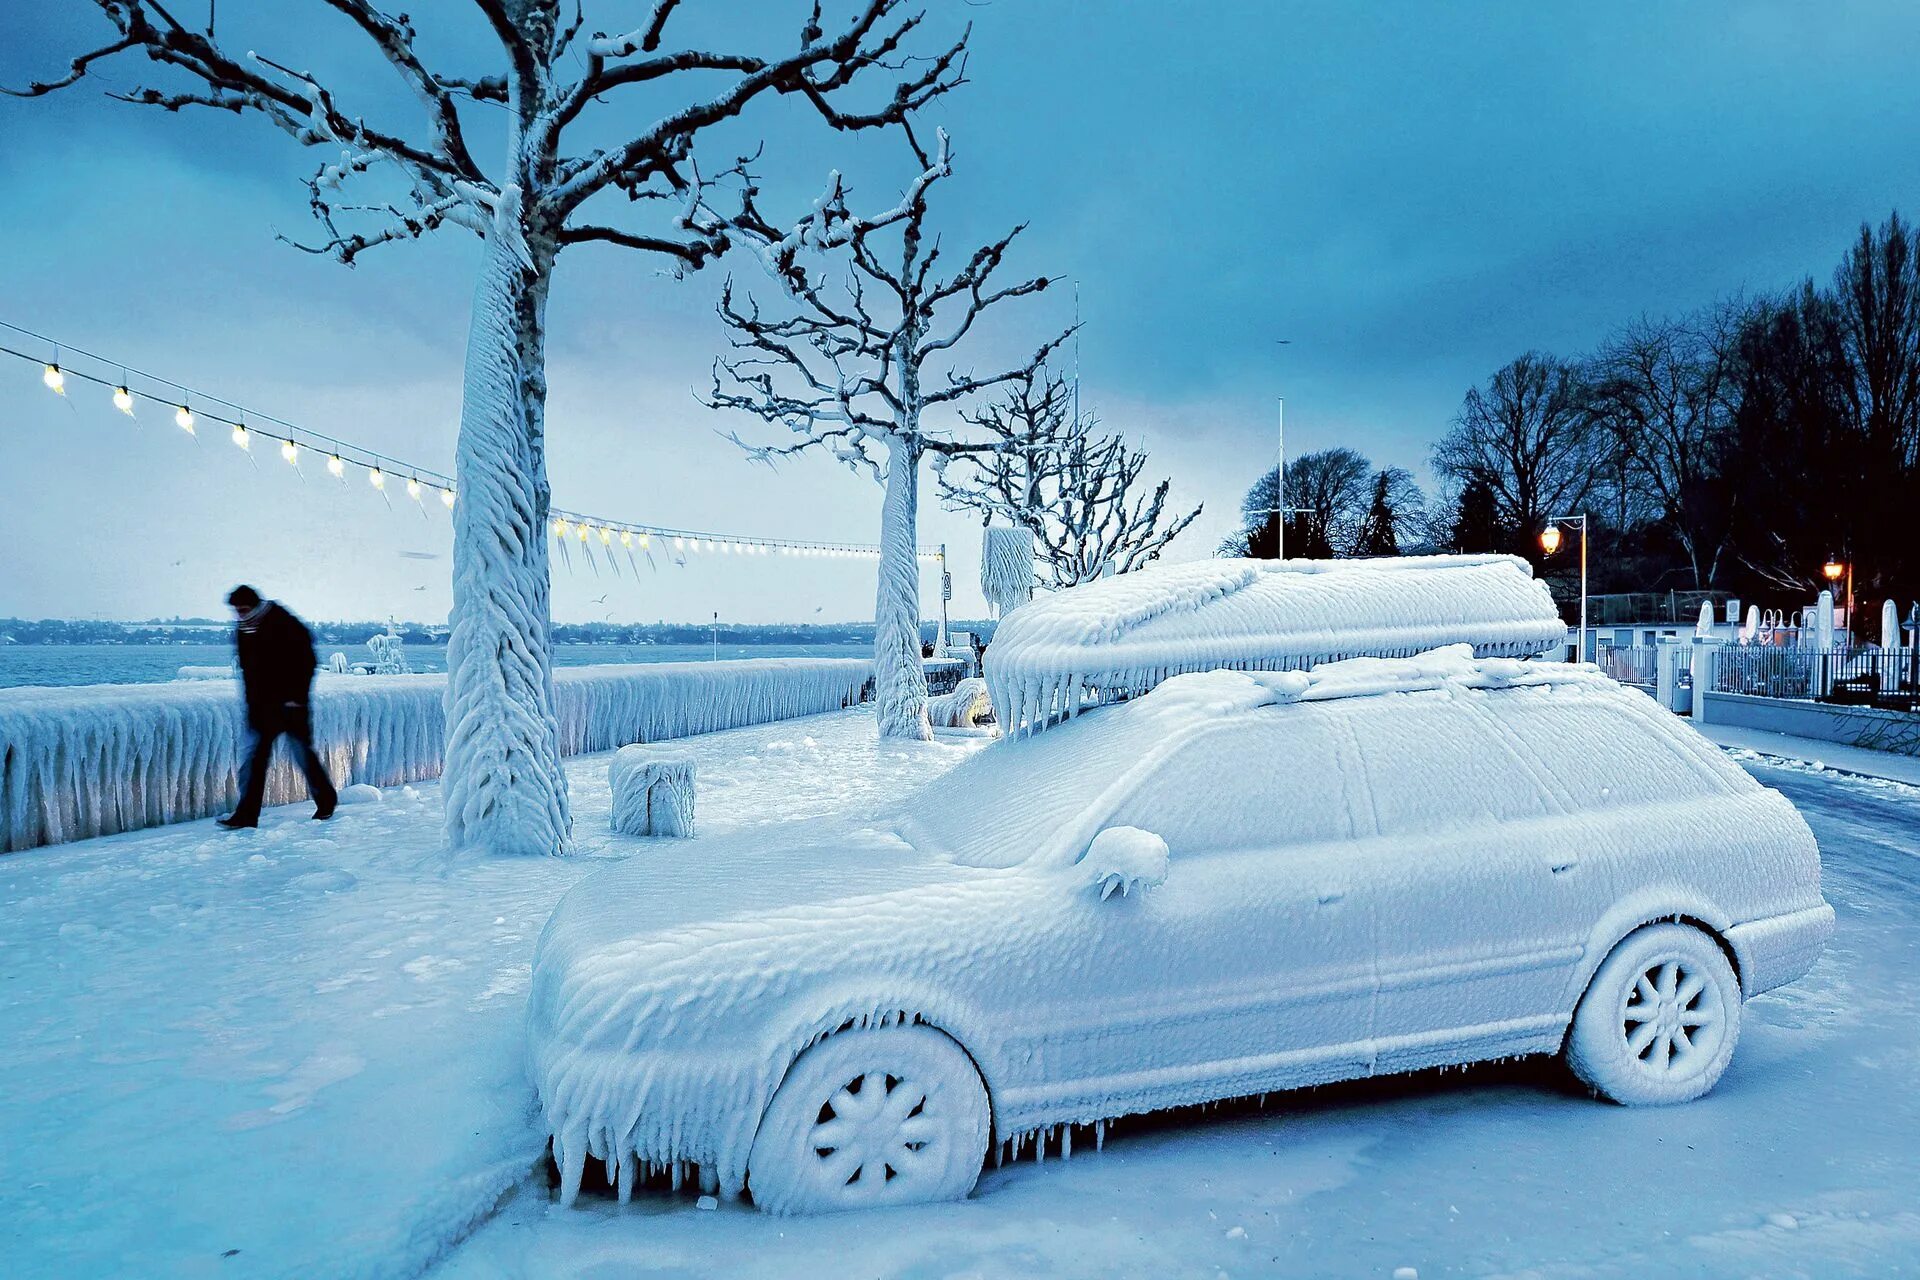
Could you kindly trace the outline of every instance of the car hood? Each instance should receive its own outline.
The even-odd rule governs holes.
[[[691,941],[706,926],[717,927],[792,908],[928,884],[953,871],[951,862],[923,854],[887,825],[822,819],[762,826],[692,843],[664,841],[579,881],[560,901],[543,931],[536,953],[536,968],[570,962],[605,948],[683,937]]]

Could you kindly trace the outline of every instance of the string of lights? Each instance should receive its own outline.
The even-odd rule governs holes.
[[[72,383],[86,383],[110,392],[111,405],[130,418],[143,403],[169,411],[177,428],[196,438],[208,423],[226,429],[234,446],[251,453],[257,440],[277,445],[282,460],[297,468],[308,453],[324,458],[328,473],[345,483],[350,469],[363,473],[372,488],[384,491],[390,480],[402,484],[408,497],[424,504],[431,490],[445,507],[452,508],[457,500],[457,485],[451,476],[237,404],[0,319],[0,327],[25,340],[16,345],[0,342],[0,354],[41,366],[41,382],[52,393],[66,398]],[[881,550],[875,545],[772,537],[680,528],[556,508],[550,510],[550,532],[556,540],[632,549],[749,556],[778,555],[818,558],[878,558]],[[917,553],[921,560],[938,560],[939,551],[925,548]],[[19,349],[36,344],[40,351]]]

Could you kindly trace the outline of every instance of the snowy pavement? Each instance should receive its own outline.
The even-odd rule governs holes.
[[[522,1014],[533,944],[556,899],[607,857],[698,857],[701,841],[650,841],[608,834],[607,754],[568,761],[581,855],[577,859],[451,860],[441,853],[438,785],[389,790],[382,804],[343,807],[330,824],[313,823],[304,804],[270,809],[260,831],[227,833],[208,820],[0,857],[0,1153],[0,1274],[7,1276],[415,1276],[529,1176],[545,1144],[522,1068]],[[865,708],[683,740],[700,773],[698,829],[713,834],[754,822],[870,809],[948,768],[980,741],[880,745]]]
[[[0,1153],[0,1270],[10,1277],[122,1275],[539,1277],[1381,1276],[1407,1266],[1431,1276],[1889,1276],[1920,1268],[1920,1029],[1910,988],[1920,963],[1920,790],[1750,760],[1747,767],[1794,799],[1821,838],[1839,933],[1808,979],[1750,1003],[1740,1049],[1716,1092],[1687,1108],[1631,1111],[1590,1102],[1534,1063],[1326,1089],[1246,1108],[1119,1123],[1100,1152],[989,1171],[969,1202],[837,1218],[780,1221],[731,1203],[703,1212],[691,1198],[594,1199],[562,1211],[548,1201],[531,1090],[521,1075],[521,1010],[533,940],[553,901],[607,857],[697,858],[704,841],[650,842],[606,835],[605,755],[570,761],[582,859],[450,861],[438,853],[438,790],[429,784],[314,825],[299,806],[274,810],[260,832],[229,835],[204,822],[0,858]],[[957,762],[975,743],[879,746],[867,712],[855,711],[687,739],[699,768],[702,834],[788,817],[868,811]]]

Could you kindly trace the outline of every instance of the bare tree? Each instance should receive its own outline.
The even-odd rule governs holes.
[[[172,112],[201,107],[261,117],[299,143],[329,153],[307,185],[323,238],[307,248],[350,264],[365,250],[457,225],[480,235],[485,245],[472,308],[456,469],[455,541],[445,760],[446,830],[452,845],[547,854],[567,848],[571,824],[552,701],[545,447],[545,311],[554,263],[562,248],[594,242],[664,257],[677,272],[698,268],[729,247],[728,219],[713,214],[716,180],[752,186],[740,161],[703,175],[694,143],[765,95],[797,97],[837,130],[893,125],[962,80],[965,37],[925,59],[906,55],[923,15],[901,13],[901,0],[861,0],[845,23],[829,32],[818,1],[804,8],[792,44],[782,53],[671,46],[668,34],[679,0],[653,0],[632,30],[580,39],[585,17],[559,0],[471,0],[497,45],[498,61],[475,76],[429,69],[410,20],[362,0],[315,0],[363,33],[414,97],[420,119],[396,123],[300,68],[298,54],[270,57],[215,38],[211,13],[204,31],[179,22],[158,0],[95,0],[115,35],[72,60],[64,76],[16,91],[34,98],[79,83],[125,53],[160,67],[182,87],[136,87],[110,96]],[[639,128],[608,121],[591,107],[631,99],[631,110],[659,113]],[[660,211],[651,228],[615,219],[619,198]],[[847,101],[849,91],[878,79],[888,91],[862,108]],[[469,131],[485,129],[490,146],[470,147]],[[343,189],[371,185],[367,195],[348,198]]]
[[[1371,496],[1366,510],[1356,527],[1349,553],[1355,556],[1396,556],[1402,554],[1402,541],[1409,536],[1417,536],[1424,519],[1422,496],[1410,473],[1399,467],[1385,467],[1374,472],[1370,487]]]
[[[970,510],[1031,531],[1044,574],[1040,585],[1063,589],[1113,573],[1130,572],[1151,562],[1201,513],[1201,508],[1168,518],[1165,508],[1171,481],[1162,479],[1149,495],[1140,483],[1148,455],[1129,448],[1120,435],[1098,435],[1094,418],[1073,416],[1069,383],[1048,369],[1033,369],[1010,381],[998,400],[965,415],[993,447],[986,453],[968,453],[939,468],[941,495],[950,507]]]
[[[986,312],[1007,301],[1045,290],[1045,276],[1002,285],[995,278],[1022,226],[977,249],[948,275],[940,245],[928,241],[929,194],[952,171],[945,133],[933,158],[913,145],[923,171],[896,207],[874,217],[855,217],[838,185],[808,217],[784,232],[748,208],[735,222],[762,244],[763,258],[792,308],[770,317],[751,298],[739,303],[730,280],[719,305],[736,355],[715,361],[710,406],[743,411],[790,429],[799,439],[786,446],[756,445],[734,438],[756,458],[770,462],[818,448],[885,485],[881,516],[875,640],[877,722],[882,736],[930,738],[921,655],[917,531],[919,469],[926,454],[943,460],[995,448],[995,443],[960,440],[927,421],[928,412],[955,406],[1041,366],[1066,335],[1051,339],[1023,364],[981,376],[959,364],[958,350]]]
[[[1683,320],[1638,319],[1612,338],[1591,362],[1592,408],[1613,439],[1626,468],[1620,487],[1643,489],[1688,556],[1696,588],[1712,587],[1731,536],[1730,513],[1736,494],[1721,482],[1719,462],[1731,434],[1737,402],[1739,339],[1747,308],[1738,302],[1718,305]],[[1613,520],[1617,529],[1632,527],[1632,513],[1624,510]]]
[[[1590,411],[1585,384],[1575,366],[1549,355],[1530,351],[1496,372],[1484,387],[1470,389],[1451,429],[1433,449],[1432,470],[1460,487],[1478,481],[1490,491],[1494,521],[1520,543],[1515,549],[1534,554],[1531,538],[1553,516],[1578,510],[1593,491],[1603,455],[1601,434]]]

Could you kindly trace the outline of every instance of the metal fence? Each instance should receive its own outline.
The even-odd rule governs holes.
[[[1727,646],[1717,650],[1712,689],[1717,692],[1877,706],[1909,711],[1920,709],[1920,650],[1875,648],[1819,650],[1765,646]]]
[[[1651,687],[1656,683],[1656,648],[1647,646],[1618,647],[1604,646],[1597,650],[1597,665],[1610,677],[1623,683]]]

